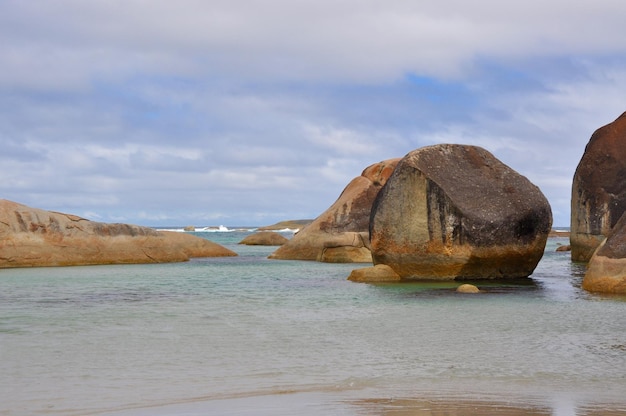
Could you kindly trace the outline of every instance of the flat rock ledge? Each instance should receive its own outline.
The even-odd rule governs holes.
[[[182,262],[197,257],[213,257],[236,256],[236,253],[220,245],[205,239],[184,233],[170,232],[160,232],[148,227],[125,224],[110,224],[92,221],[73,215],[32,208],[12,201],[0,200],[0,268],[59,266]]]

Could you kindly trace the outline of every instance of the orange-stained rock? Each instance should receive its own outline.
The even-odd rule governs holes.
[[[110,224],[91,221],[75,215],[47,211],[0,199],[0,268],[111,264],[179,262],[195,257],[235,256],[236,253],[208,240],[183,233],[169,232],[159,232],[151,228],[125,224]]]
[[[374,264],[387,264],[404,279],[432,279],[441,280],[527,277],[531,274],[543,255],[552,220],[549,203],[541,191],[526,178],[501,162],[484,149],[473,146],[442,144],[418,149],[409,153],[400,161],[373,204],[370,225],[370,242]]]
[[[595,250],[610,232],[622,215],[626,210],[626,112],[614,121],[596,130],[593,134],[578,165],[573,179],[571,207],[571,232],[570,236],[572,261],[588,262]]]
[[[382,264],[379,264],[374,266],[353,270],[347,279],[355,282],[368,283],[396,282],[401,280],[400,276],[390,267]]]
[[[276,246],[280,246],[284,244],[289,241],[286,237],[275,232],[271,231],[262,231],[247,236],[239,242],[239,244],[246,245],[253,245]]]
[[[312,222],[301,230],[291,239],[268,257],[272,259],[307,260],[330,262],[372,262],[369,247],[369,221],[372,204],[379,191],[393,171],[399,159],[392,159],[377,163],[366,168],[361,175],[355,178],[348,184],[334,204]]]
[[[583,280],[582,286],[586,291],[595,292],[621,294],[626,294],[626,213],[624,213],[607,237],[600,245],[595,252],[588,263],[586,273]]]

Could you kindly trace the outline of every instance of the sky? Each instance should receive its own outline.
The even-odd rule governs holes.
[[[75,214],[96,221],[129,223],[152,226],[267,225],[283,220],[316,218],[336,200],[345,186],[371,164],[404,155],[420,147],[440,143],[479,145],[538,186],[551,204],[555,226],[569,226],[572,176],[593,132],[626,112],[626,3],[622,0],[527,0],[521,3],[496,0],[161,0],[0,0],[0,197],[38,208]]]

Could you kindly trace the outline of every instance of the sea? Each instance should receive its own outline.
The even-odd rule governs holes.
[[[564,237],[549,238],[544,257],[530,278],[507,281],[474,281],[482,293],[464,295],[455,291],[460,282],[428,282],[377,284],[354,283],[346,280],[351,271],[367,264],[335,264],[267,259],[277,247],[238,245],[254,228],[207,227],[192,233],[237,251],[238,257],[194,259],[186,263],[7,269],[0,270],[0,415],[198,416],[203,415],[403,415],[523,414],[560,416],[579,415],[626,415],[626,297],[589,294],[580,288],[585,266],[571,262],[568,253],[555,250],[569,241]],[[294,230],[280,230],[288,239]]]

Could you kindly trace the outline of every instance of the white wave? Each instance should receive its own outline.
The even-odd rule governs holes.
[[[194,232],[230,232],[234,231],[222,225],[217,226],[219,227],[208,226],[210,227],[197,228]]]

